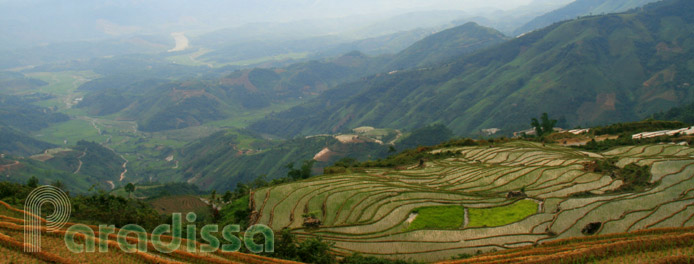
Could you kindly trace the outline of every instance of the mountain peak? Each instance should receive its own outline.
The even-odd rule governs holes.
[[[491,28],[481,26],[474,22],[469,22],[462,25],[441,31],[431,35],[415,43],[398,54],[394,60],[389,66],[393,69],[403,69],[427,66],[447,61],[486,47],[503,42],[507,38],[500,32]]]

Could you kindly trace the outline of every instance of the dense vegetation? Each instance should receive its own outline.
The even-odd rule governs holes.
[[[657,120],[666,120],[679,121],[689,125],[694,124],[694,102],[689,104],[684,105],[677,107],[675,107],[665,112],[658,113],[654,114],[653,118]]]
[[[157,212],[149,205],[141,201],[113,196],[101,191],[96,191],[92,193],[74,196],[70,196],[70,204],[72,205],[71,220],[92,224],[113,224],[119,227],[129,224],[138,224],[150,230],[159,225],[162,220]],[[38,184],[36,178],[31,178],[27,184],[16,183],[12,183],[4,181],[0,182],[0,200],[4,201],[15,206],[21,206],[28,195]],[[52,185],[59,186],[62,184],[56,182]]]
[[[16,96],[4,95],[0,93],[0,125],[9,126],[25,131],[35,131],[47,127],[52,124],[66,121],[70,118],[64,114],[55,112],[54,110],[33,105],[32,103],[40,100],[44,100],[51,97],[44,95]]]
[[[625,165],[621,168],[616,165],[618,159],[613,158],[611,159],[599,160],[586,166],[592,171],[605,174],[624,182],[620,187],[620,188],[614,191],[621,192],[641,192],[645,189],[654,185],[650,181],[652,177],[650,166],[641,166],[633,163]]]
[[[164,220],[150,205],[142,201],[113,196],[104,192],[100,192],[96,194],[75,196],[71,198],[71,203],[73,207],[72,217],[78,221],[96,224],[113,224],[119,227],[129,224],[139,224],[147,230],[152,230]]]
[[[102,182],[108,180],[119,180],[120,173],[123,171],[122,165],[124,161],[120,156],[113,151],[95,142],[79,141],[76,145],[75,150],[80,151],[85,154],[80,158],[82,166],[80,171],[84,170],[83,174],[87,174],[95,182]]]
[[[333,153],[326,161],[315,162],[313,173],[320,172],[322,168],[326,167],[343,157],[353,157],[362,160],[377,157],[385,157],[388,153],[388,147],[369,142],[356,144],[342,143],[330,136],[321,136],[309,138],[297,138],[279,142],[269,142],[253,133],[246,131],[222,131],[185,147],[180,151],[183,161],[182,168],[184,172],[183,179],[195,179],[194,183],[199,184],[221,186],[218,190],[222,191],[230,189],[238,183],[248,183],[263,175],[267,175],[268,180],[277,179],[286,176],[290,169],[285,165],[311,159],[325,148],[329,148]],[[298,163],[296,167],[302,167]]]
[[[388,65],[389,69],[397,70],[408,69],[434,65],[449,61],[461,56],[505,41],[506,37],[500,32],[494,29],[481,26],[473,22],[469,23],[439,32],[423,39],[419,41],[397,54]]]
[[[630,9],[642,6],[648,3],[655,2],[656,0],[587,0],[579,0],[571,3],[564,7],[535,18],[524,25],[515,30],[514,35],[519,35],[548,26],[554,23],[566,20],[574,19],[581,16],[605,14],[626,11]]]
[[[23,132],[17,130],[6,126],[0,125],[0,153],[25,156],[36,154],[41,152],[46,149],[54,147],[53,144],[48,143],[37,140]]]
[[[60,181],[64,184],[66,189],[78,193],[85,193],[91,187],[105,188],[109,186],[106,181],[118,182],[124,161],[120,156],[111,150],[95,142],[79,141],[76,145],[69,148],[50,149],[53,145],[45,143],[41,143],[33,148],[37,151],[47,149],[44,153],[27,158],[19,156],[5,156],[3,163],[14,164],[0,170],[0,175],[7,177],[11,182],[24,182],[34,176],[40,177],[42,184],[50,184],[56,181]],[[29,147],[32,141],[24,137],[8,137],[8,139],[16,139],[23,140],[17,144],[24,148]]]

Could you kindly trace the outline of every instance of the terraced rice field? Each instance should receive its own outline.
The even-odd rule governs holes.
[[[603,153],[589,153],[558,146],[543,146],[534,143],[517,141],[493,147],[463,147],[435,150],[460,153],[452,158],[426,162],[422,168],[414,164],[405,170],[374,168],[361,173],[323,176],[308,180],[261,189],[253,193],[254,209],[258,214],[257,222],[271,226],[275,230],[290,228],[301,238],[316,236],[335,243],[334,253],[345,255],[357,252],[371,256],[432,261],[444,260],[456,255],[517,248],[562,239],[585,236],[581,231],[590,223],[601,223],[595,234],[620,233],[654,228],[694,226],[694,149],[682,146],[666,145],[633,146],[617,148]],[[610,176],[586,171],[583,164],[605,158],[618,158],[618,167],[632,163],[651,166],[653,186],[640,193],[613,192],[624,183]],[[443,221],[431,218],[424,228],[409,228],[412,223],[416,223],[419,209],[447,208],[458,206],[465,210],[444,210],[448,213],[458,212],[453,221]],[[314,214],[322,223],[318,229],[306,229],[302,226],[305,214]],[[528,195],[520,209],[515,205],[520,200],[506,198],[509,192],[522,190]],[[488,223],[476,218],[480,215],[494,216]],[[442,227],[431,227],[431,222],[442,221]],[[464,223],[458,227],[452,227],[462,218]]]
[[[0,201],[0,263],[95,263],[99,264],[106,263],[207,263],[229,264],[246,263],[269,264],[278,263],[293,264],[298,262],[275,259],[254,255],[235,252],[224,252],[218,251],[210,253],[199,252],[202,244],[196,243],[197,252],[189,252],[186,246],[189,241],[182,239],[180,248],[170,253],[161,253],[154,248],[153,242],[148,241],[146,252],[125,253],[120,248],[117,242],[117,229],[114,234],[109,234],[106,242],[108,246],[108,252],[98,252],[99,233],[95,232],[97,249],[95,253],[73,253],[66,247],[64,239],[67,227],[75,224],[69,223],[62,230],[55,232],[47,232],[45,226],[41,231],[41,252],[27,253],[23,252],[24,238],[24,212]],[[135,236],[129,236],[125,239],[131,244],[137,243]],[[77,235],[76,240],[79,244],[84,244],[84,237]],[[162,236],[164,242],[169,242],[171,237]],[[98,231],[98,226],[90,226],[93,230]],[[147,238],[151,238],[151,234],[147,234]]]

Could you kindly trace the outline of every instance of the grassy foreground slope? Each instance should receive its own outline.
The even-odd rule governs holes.
[[[59,263],[63,264],[74,263],[160,263],[164,264],[181,263],[211,263],[226,264],[249,263],[267,264],[274,263],[299,263],[297,262],[270,258],[237,252],[227,253],[219,251],[210,253],[200,253],[200,243],[195,244],[198,252],[192,253],[187,250],[187,239],[182,239],[181,248],[170,253],[161,253],[155,249],[150,240],[147,244],[148,252],[125,253],[120,249],[117,241],[118,236],[114,234],[108,234],[108,252],[104,253],[99,252],[91,253],[72,253],[65,245],[64,238],[67,228],[76,223],[69,223],[62,229],[55,232],[47,232],[45,226],[42,230],[41,252],[35,253],[23,253],[24,229],[24,211],[17,209],[3,202],[0,202],[0,251],[1,255],[0,262],[7,263]],[[135,236],[129,236],[126,240],[132,244],[137,243]],[[75,240],[83,244],[83,236],[77,235]],[[170,241],[171,237],[162,236],[164,242]],[[98,226],[90,226],[93,230],[98,230]],[[100,238],[96,239],[97,246]],[[146,234],[149,239],[151,234]],[[98,231],[94,234],[98,237]]]
[[[694,226],[694,209],[690,206],[694,200],[694,167],[693,148],[673,145],[650,145],[621,147],[602,153],[590,153],[567,148],[520,141],[515,141],[492,147],[458,147],[434,150],[439,153],[449,151],[457,154],[450,158],[414,164],[405,169],[366,168],[364,172],[315,177],[311,179],[257,190],[252,194],[255,222],[268,225],[277,230],[289,228],[302,238],[318,236],[334,244],[336,254],[362,253],[366,255],[426,261],[444,260],[457,255],[515,248],[593,234],[612,234],[652,228]],[[607,173],[592,173],[589,165],[609,160],[614,160],[617,167],[646,166],[652,175],[639,191],[630,192],[626,185],[632,181]],[[430,226],[438,220],[425,214],[436,207],[442,207],[441,212],[460,215],[441,220],[437,229]],[[322,222],[320,228],[308,229],[303,227],[304,216],[314,216]],[[509,192],[523,190],[527,197],[507,198]],[[451,219],[462,216],[463,222],[458,226],[451,226]],[[420,213],[428,223],[417,224]],[[465,210],[448,210],[452,206],[460,206]],[[533,203],[537,206],[528,210],[526,203]],[[510,221],[502,221],[506,212]]]

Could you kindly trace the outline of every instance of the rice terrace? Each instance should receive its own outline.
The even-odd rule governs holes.
[[[626,263],[694,263],[694,0],[207,0],[88,1],[0,0],[0,225],[0,264],[41,263],[395,264],[529,263],[540,264]]]
[[[556,146],[543,146],[539,143],[515,141],[492,147],[459,147],[439,149],[432,151],[457,153],[452,157],[428,162],[402,170],[370,168],[362,172],[317,177],[309,180],[257,190],[253,196],[254,213],[258,215],[255,223],[263,223],[277,230],[290,227],[301,237],[319,236],[334,244],[335,253],[346,256],[356,252],[367,255],[424,261],[438,261],[448,259],[452,256],[504,250],[546,243],[569,238],[630,232],[646,229],[694,226],[694,161],[692,148],[673,145],[651,145],[620,147],[603,153],[592,153]],[[646,166],[652,175],[640,190],[635,192],[631,183],[612,175],[592,171],[591,164],[612,159],[617,167]],[[320,228],[304,228],[303,224],[307,216],[320,220]]]

